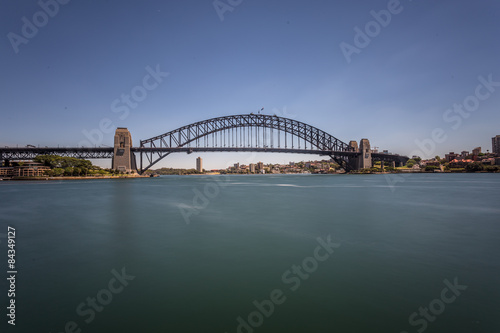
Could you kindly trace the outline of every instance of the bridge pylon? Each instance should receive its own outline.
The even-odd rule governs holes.
[[[136,172],[135,155],[131,151],[132,144],[132,140],[131,135],[127,128],[118,127],[115,133],[114,140],[114,149],[112,161],[112,169],[121,171],[122,172]]]
[[[360,154],[358,158],[358,169],[371,168],[373,164],[372,163],[372,155],[371,150],[370,143],[368,139],[361,139],[359,146],[359,152]]]
[[[358,170],[366,168],[371,168],[373,164],[372,159],[372,154],[369,139],[361,139],[359,146],[356,141],[352,140],[349,142],[349,146],[353,151],[359,153],[355,156],[347,158],[345,167],[347,168],[346,171],[354,170]]]

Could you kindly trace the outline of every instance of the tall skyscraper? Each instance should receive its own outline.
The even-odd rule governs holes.
[[[197,172],[203,172],[202,159],[203,158],[199,157],[196,160],[196,168]]]
[[[498,135],[492,138],[492,153],[496,154],[496,155],[500,156],[500,135]]]

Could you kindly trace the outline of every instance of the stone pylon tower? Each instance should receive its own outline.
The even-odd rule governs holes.
[[[359,150],[360,154],[358,161],[358,169],[369,168],[373,167],[372,166],[372,160],[370,143],[368,139],[361,139],[359,146]]]
[[[131,135],[127,128],[122,128],[118,127],[115,133],[114,140],[114,153],[112,161],[112,169],[117,170],[124,172],[136,172],[135,157],[131,151],[132,144],[132,140]]]
[[[355,152],[359,151],[358,143],[356,141],[352,140],[349,142],[349,146],[353,148]]]

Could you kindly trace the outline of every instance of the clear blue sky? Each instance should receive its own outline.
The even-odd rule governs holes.
[[[373,146],[407,155],[419,149],[416,140],[427,140],[427,147],[433,155],[482,147],[491,150],[491,137],[500,133],[500,85],[479,89],[481,100],[474,97],[480,76],[500,83],[499,1],[458,1],[402,0],[399,5],[393,1],[296,1],[232,0],[231,11],[217,12],[212,1],[70,1],[55,12],[54,1],[46,1],[53,17],[39,13],[42,9],[37,1],[4,1],[0,1],[0,56],[0,145],[75,146],[87,140],[83,131],[98,130],[101,119],[109,119],[112,126],[129,127],[134,143],[196,121],[218,116],[254,112],[264,107],[266,113],[277,113],[318,127],[344,141],[369,138]],[[202,154],[206,168],[224,167],[232,160],[245,163],[261,161],[283,163],[317,158],[307,155]],[[149,79],[147,95],[125,114],[116,108],[126,106],[119,98],[142,84],[148,68],[170,74],[160,78],[161,83]],[[342,42],[355,46],[355,26],[364,31],[367,24],[372,36],[368,45],[358,44],[358,53],[352,53],[348,62],[341,48]],[[168,156],[160,166],[194,167],[196,155]],[[374,25],[371,11],[387,10],[388,5],[394,12],[389,23]],[[471,103],[465,116],[445,111],[465,100]],[[113,133],[103,133],[95,142],[112,146]],[[432,139],[431,132],[440,127],[447,138],[438,140]],[[39,27],[36,34],[27,27],[23,17],[31,24],[37,20]]]

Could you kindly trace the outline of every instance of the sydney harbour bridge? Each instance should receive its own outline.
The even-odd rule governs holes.
[[[347,143],[320,129],[299,121],[274,115],[252,114],[235,115],[213,118],[193,123],[145,140],[140,140],[140,147],[133,147],[130,132],[125,128],[118,128],[115,133],[114,147],[27,147],[10,147],[0,148],[0,158],[7,165],[12,161],[32,159],[39,155],[55,155],[89,159],[112,158],[112,169],[124,171],[135,171],[142,173],[172,153],[215,152],[253,152],[309,154],[327,156],[331,158],[347,171],[370,168],[375,160],[400,165],[408,160],[408,157],[393,154],[373,153],[368,139],[362,139],[359,144],[355,140]]]

